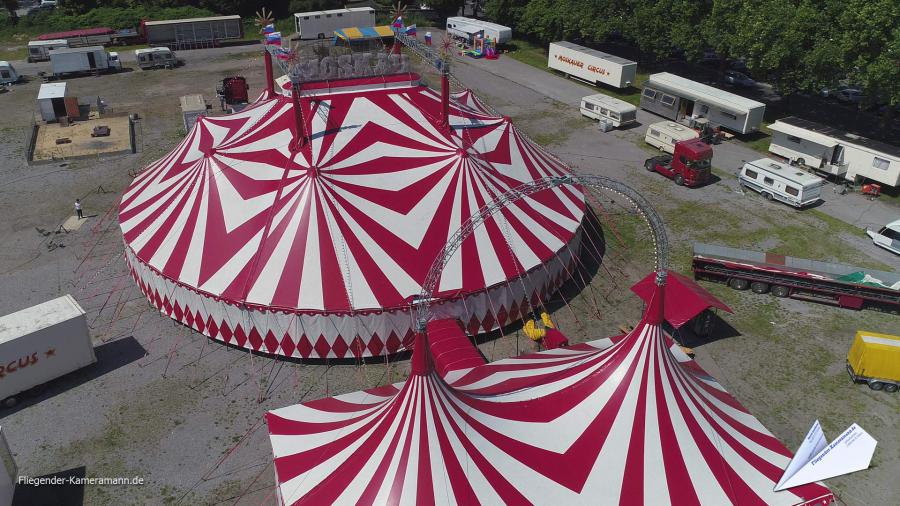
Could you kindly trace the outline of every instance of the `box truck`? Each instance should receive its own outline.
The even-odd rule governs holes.
[[[357,8],[347,8],[322,11],[313,11],[294,14],[296,37],[300,39],[321,39],[332,38],[335,30],[354,27],[370,27],[375,26],[375,10],[371,7],[359,7]]]
[[[847,370],[853,383],[867,383],[870,389],[878,391],[895,392],[900,388],[900,336],[865,331],[859,330],[856,334],[847,357]]]
[[[17,402],[16,396],[32,388],[96,362],[96,358],[87,325],[85,312],[70,294],[65,296],[0,317],[0,398],[7,407]]]
[[[550,43],[548,54],[548,67],[592,84],[603,84],[619,88],[625,88],[631,86],[635,82],[637,63],[629,60],[599,51],[564,41]]]
[[[70,74],[89,73],[99,73],[112,72],[122,68],[117,53],[109,53],[101,46],[90,46],[77,48],[63,48],[50,51],[51,68],[53,76],[58,77]]]

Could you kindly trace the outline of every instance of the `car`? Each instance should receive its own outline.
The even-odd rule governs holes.
[[[846,103],[850,103],[857,104],[863,101],[864,95],[862,91],[858,89],[852,88],[844,88],[836,93],[834,95],[837,100]]]
[[[57,7],[57,1],[55,0],[41,0],[39,7],[42,8],[48,9],[52,9]]]
[[[754,87],[756,83],[751,79],[744,74],[740,72],[733,70],[729,70],[724,73],[724,79],[726,83],[731,84],[736,86],[747,87]]]
[[[882,227],[876,231],[866,229],[866,234],[872,239],[874,244],[900,256],[900,220],[897,220]]]

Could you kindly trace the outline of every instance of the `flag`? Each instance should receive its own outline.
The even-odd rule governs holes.
[[[391,26],[396,29],[398,30],[403,28],[403,23],[402,16],[398,16],[394,21]]]
[[[269,24],[264,27],[262,32],[265,34],[269,34],[275,32],[275,28],[274,24]]]
[[[405,31],[406,35],[412,36],[416,36],[416,25],[414,24],[405,28]]]
[[[275,51],[276,57],[283,60],[287,60],[291,59],[292,55],[292,50],[282,47],[278,47]]]
[[[281,32],[274,32],[272,33],[266,34],[265,40],[265,44],[270,45],[274,45],[281,46]]]

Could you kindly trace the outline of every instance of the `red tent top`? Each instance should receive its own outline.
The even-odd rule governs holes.
[[[116,31],[107,27],[97,27],[60,32],[43,34],[37,37],[36,40],[49,40],[64,39],[78,37],[82,37],[112,34]]]
[[[664,318],[677,329],[709,307],[715,307],[731,313],[733,312],[730,308],[693,280],[687,277],[672,271],[668,271],[666,286]],[[655,273],[652,273],[630,288],[645,302],[649,302],[655,287]]]

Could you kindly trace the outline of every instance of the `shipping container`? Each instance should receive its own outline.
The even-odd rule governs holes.
[[[0,397],[6,405],[14,404],[18,394],[66,374],[96,362],[96,358],[87,325],[85,312],[70,294],[65,296],[0,317]]]
[[[173,50],[218,47],[222,42],[235,41],[243,38],[243,29],[241,17],[237,15],[225,16],[158,21],[145,21],[141,23],[141,29],[148,45],[155,46],[165,46]]]
[[[625,88],[630,86],[635,82],[636,76],[637,63],[629,60],[599,51],[564,41],[550,43],[548,53],[548,67],[585,81],[591,84],[603,84],[619,88]]]
[[[359,7],[355,8],[347,8],[319,11],[295,13],[294,18],[297,39],[324,39],[333,37],[335,30],[354,27],[368,27],[375,26],[375,10],[371,7]]]
[[[676,121],[691,118],[706,118],[710,126],[723,128],[739,134],[745,134],[757,131],[763,119],[765,104],[669,73],[659,73],[650,75],[643,88],[640,103],[641,108]]]

